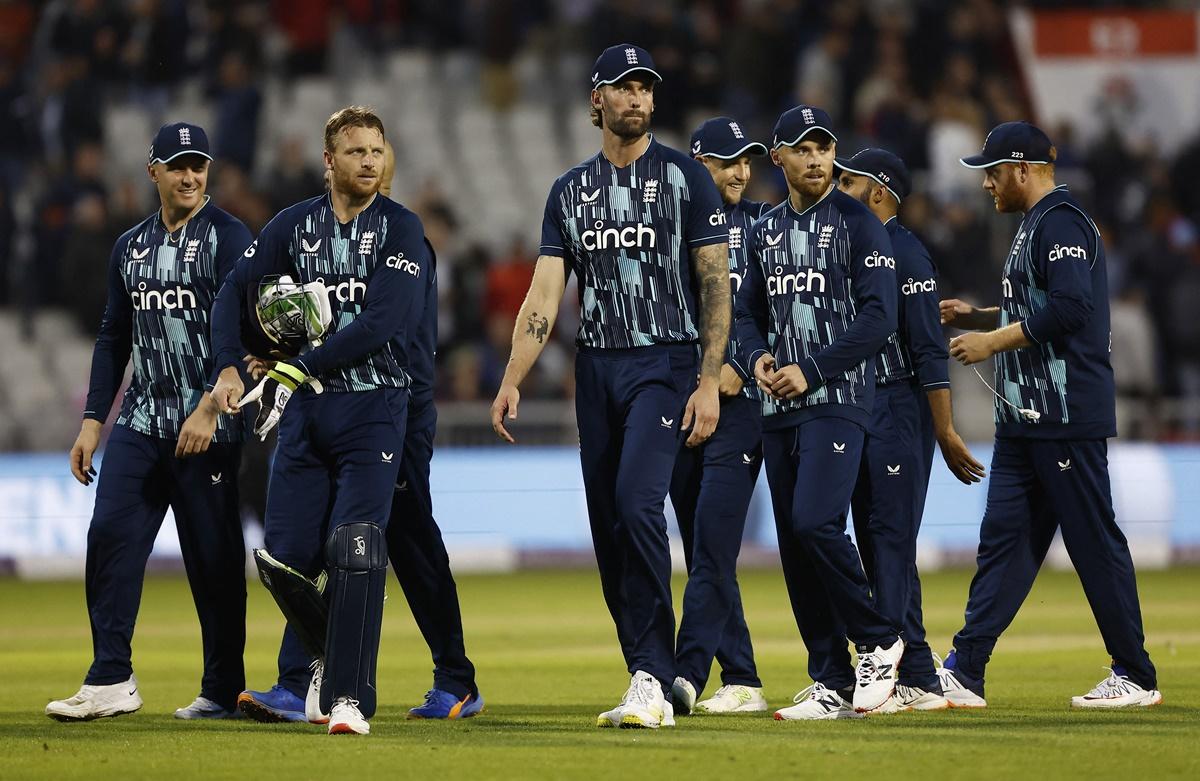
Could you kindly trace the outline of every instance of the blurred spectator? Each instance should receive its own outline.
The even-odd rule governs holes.
[[[259,114],[262,98],[259,89],[252,81],[248,63],[240,52],[228,51],[219,64],[219,83],[214,95],[216,105],[213,131],[216,156],[221,160],[231,162],[246,172],[253,171],[258,137]]]
[[[314,197],[325,191],[323,171],[310,161],[320,159],[316,143],[308,143],[302,138],[292,135],[282,139],[277,149],[277,157],[271,170],[270,209],[273,215],[301,199]]]

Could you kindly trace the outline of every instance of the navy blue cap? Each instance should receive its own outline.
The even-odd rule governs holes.
[[[800,105],[786,111],[779,117],[773,132],[772,148],[776,149],[781,146],[793,146],[799,143],[806,135],[814,130],[822,130],[829,134],[836,143],[836,135],[833,131],[833,123],[827,112],[819,108],[806,105]]]
[[[985,140],[982,153],[960,159],[961,164],[967,167],[977,169],[986,168],[1002,163],[1016,163],[1045,164],[1053,162],[1051,155],[1052,143],[1046,134],[1039,128],[1025,121],[1015,121],[1001,124],[992,129]]]
[[[593,88],[618,82],[633,72],[642,71],[647,73],[657,81],[662,81],[662,76],[656,71],[652,58],[647,50],[632,44],[620,44],[606,48],[600,55],[594,64],[591,82]]]
[[[903,160],[891,152],[877,148],[867,148],[847,159],[837,158],[834,166],[852,174],[866,176],[888,189],[899,203],[911,192],[911,181],[910,174]]]
[[[150,148],[149,163],[165,163],[184,154],[197,154],[210,160],[213,159],[210,153],[208,138],[204,130],[199,125],[181,122],[164,125],[157,132]]]
[[[756,155],[766,155],[768,150],[764,144],[747,139],[741,125],[730,117],[717,117],[704,121],[691,135],[691,152],[693,156],[707,156],[726,160],[735,159],[745,154]]]

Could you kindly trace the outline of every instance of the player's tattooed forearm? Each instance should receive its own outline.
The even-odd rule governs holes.
[[[539,343],[544,343],[549,330],[549,322],[547,317],[539,317],[535,311],[527,318],[527,324],[526,335],[536,338]]]
[[[699,248],[692,251],[693,263],[699,283],[700,317],[700,335],[702,347],[702,374],[717,378],[724,359],[729,336],[732,312],[728,265],[728,245],[724,243]]]

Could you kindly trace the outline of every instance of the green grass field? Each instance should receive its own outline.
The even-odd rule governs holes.
[[[0,579],[0,778],[193,778],[290,779],[406,777],[453,778],[731,778],[854,775],[893,779],[968,777],[1044,779],[1200,777],[1200,569],[1181,569],[1140,575],[1147,637],[1166,700],[1161,707],[1137,712],[1071,712],[1068,701],[1101,679],[1107,659],[1076,577],[1069,573],[1044,573],[1021,614],[999,646],[989,671],[989,710],[876,717],[854,722],[781,723],[764,716],[681,718],[676,729],[655,731],[597,730],[594,716],[617,701],[628,682],[594,572],[560,572],[459,578],[468,644],[488,706],[481,717],[456,723],[407,722],[403,714],[429,687],[431,663],[393,580],[386,614],[378,680],[381,704],[368,738],[329,737],[318,727],[233,722],[196,724],[174,721],[169,714],[197,693],[200,665],[198,630],[185,581],[171,577],[148,580],[133,654],[146,706],[135,715],[89,723],[59,724],[42,715],[46,701],[74,693],[91,657],[82,583],[26,583]],[[804,654],[778,572],[751,572],[741,578],[747,614],[768,699],[777,708],[807,683]],[[272,683],[281,618],[260,585],[251,581],[247,665],[250,686],[264,688]],[[930,640],[940,652],[958,627],[970,573],[949,571],[925,578],[925,607]]]

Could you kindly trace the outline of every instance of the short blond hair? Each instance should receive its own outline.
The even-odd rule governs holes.
[[[324,137],[325,150],[331,153],[335,150],[338,135],[346,128],[360,127],[378,130],[381,136],[386,140],[383,122],[371,107],[363,106],[349,106],[339,110],[330,116],[325,126]]]

